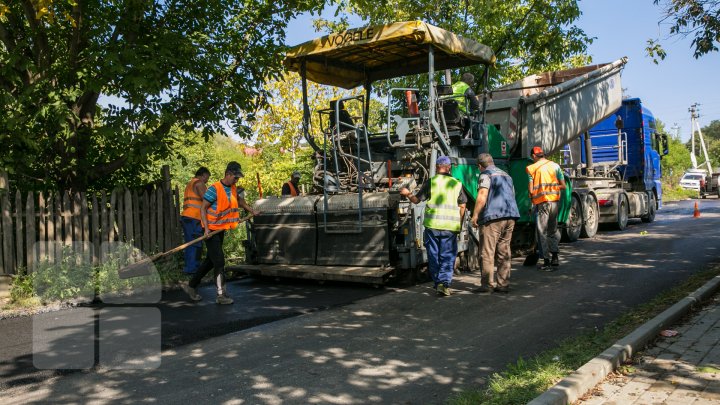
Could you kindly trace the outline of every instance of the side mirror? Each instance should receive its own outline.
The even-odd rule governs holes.
[[[668,135],[666,134],[662,134],[661,136],[662,154],[660,155],[667,155],[669,152],[669,146]]]

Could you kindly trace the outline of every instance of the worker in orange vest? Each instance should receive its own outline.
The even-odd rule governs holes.
[[[536,225],[537,235],[544,261],[538,268],[543,271],[555,271],[559,265],[559,249],[560,231],[557,220],[561,195],[566,186],[562,170],[558,164],[549,160],[545,159],[543,149],[539,146],[534,146],[531,151],[531,156],[534,162],[526,168],[529,178],[528,189],[531,200],[537,214]]]
[[[207,189],[206,185],[210,176],[210,171],[205,167],[200,167],[196,172],[194,177],[188,182],[185,188],[183,202],[183,209],[181,215],[181,221],[185,242],[189,242],[203,235],[203,230],[201,220],[201,211],[202,197],[205,193]],[[202,251],[202,242],[190,246],[184,250],[185,265],[183,270],[185,274],[191,274],[195,273],[200,262]]]
[[[214,268],[214,274],[217,291],[216,303],[221,305],[232,304],[233,300],[227,293],[225,282],[225,258],[223,247],[225,231],[237,228],[240,221],[239,209],[242,208],[252,215],[259,214],[244,200],[244,188],[236,186],[238,179],[244,177],[239,163],[232,161],[227,165],[223,179],[210,186],[203,196],[203,201],[201,207],[201,218],[205,235],[216,230],[222,231],[205,240],[207,251],[206,257],[189,283],[183,287],[192,301],[199,301],[203,299],[197,292],[197,288],[203,278],[210,270]]]
[[[288,182],[284,183],[282,187],[281,196],[286,197],[293,197],[299,195],[299,182],[301,175],[299,171],[294,171],[291,176],[291,178]]]

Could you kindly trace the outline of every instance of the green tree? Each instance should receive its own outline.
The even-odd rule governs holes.
[[[660,23],[670,23],[669,37],[692,37],[693,55],[696,59],[710,52],[717,52],[720,41],[720,1],[714,0],[654,0],[654,4],[662,7],[663,13]],[[646,51],[656,64],[666,57],[666,52],[660,43],[659,39],[649,39]]]
[[[420,19],[491,47],[497,55],[498,61],[491,73],[495,83],[505,83],[519,79],[529,74],[586,64],[590,59],[584,55],[587,45],[593,41],[574,23],[581,14],[576,0],[535,0],[531,1],[513,0],[465,0],[461,1],[401,0],[380,3],[368,0],[349,0],[346,10],[355,13],[373,24],[382,24],[397,21]],[[483,71],[478,67],[470,70],[478,77]],[[335,23],[331,28],[338,28]]]
[[[78,190],[96,186],[107,180],[125,182],[119,171],[142,173],[151,162],[171,155],[174,136],[200,129],[206,139],[217,133],[226,133],[229,126],[236,134],[248,134],[247,122],[253,119],[252,113],[263,101],[263,78],[279,75],[287,22],[298,13],[322,9],[323,0],[199,0],[191,1],[133,0],[115,2],[68,0],[0,0],[0,134],[6,153],[0,154],[0,167],[40,180],[34,187],[56,186]],[[117,101],[104,108],[97,103],[101,95]]]
[[[674,187],[679,183],[679,179],[687,169],[691,167],[690,152],[684,143],[677,137],[668,135],[669,151],[667,155],[662,157],[661,164],[663,183],[667,183],[670,187]],[[661,128],[660,124],[657,128]]]

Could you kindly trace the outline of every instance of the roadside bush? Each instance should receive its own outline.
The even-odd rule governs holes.
[[[682,200],[690,198],[698,198],[698,191],[684,189],[678,185],[672,186],[663,184],[663,202],[674,201]]]
[[[27,273],[26,269],[19,267],[17,275],[13,277],[10,289],[10,298],[12,303],[20,303],[28,300],[34,297],[33,288],[33,275]]]

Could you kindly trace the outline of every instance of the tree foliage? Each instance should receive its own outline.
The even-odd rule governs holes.
[[[195,0],[190,2],[173,0],[130,0],[115,2],[92,0],[0,0],[0,112],[0,141],[8,152],[0,155],[0,166],[42,181],[34,186],[54,186],[83,190],[123,170],[142,172],[152,160],[170,156],[174,135],[201,129],[206,139],[213,133],[226,133],[229,126],[237,134],[248,134],[247,123],[263,98],[262,80],[279,74],[287,22],[300,12],[321,9],[323,2],[318,0]],[[101,95],[117,101],[104,108],[97,103]]]
[[[576,0],[535,0],[531,1],[515,0],[458,0],[441,2],[426,0],[397,0],[380,3],[368,0],[349,0],[341,6],[374,24],[382,24],[397,21],[420,19],[489,46],[496,53],[498,61],[491,73],[494,83],[505,83],[519,79],[529,74],[586,64],[590,59],[584,56],[587,45],[593,41],[574,23],[581,14]],[[481,69],[469,70],[479,76]]]
[[[716,0],[654,0],[654,5],[660,5],[663,11],[660,23],[669,23],[669,37],[692,37],[693,55],[696,59],[710,52],[717,52],[720,41],[720,1]],[[666,53],[658,39],[649,39],[646,51],[656,64],[666,57]]]
[[[662,157],[661,164],[661,169],[664,183],[668,183],[671,188],[677,186],[680,178],[687,169],[691,167],[690,155],[689,151],[682,142],[679,137],[668,135],[668,143],[669,149],[668,154]],[[666,133],[664,124],[657,118],[656,123],[657,129],[659,133]]]

